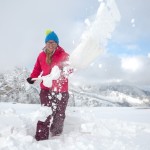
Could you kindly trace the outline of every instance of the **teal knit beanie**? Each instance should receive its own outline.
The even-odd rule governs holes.
[[[46,43],[50,40],[52,40],[56,42],[58,44],[59,44],[59,40],[57,35],[54,31],[48,30],[46,32],[45,44]]]

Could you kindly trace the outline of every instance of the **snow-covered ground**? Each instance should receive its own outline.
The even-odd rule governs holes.
[[[34,138],[37,120],[44,120],[47,113],[47,108],[42,107],[38,104],[20,104],[4,103],[0,103],[0,150],[58,150],[149,150],[150,148],[149,142],[150,136],[150,109],[145,107],[146,108],[124,107],[68,107],[66,113],[66,118],[65,122],[64,131],[62,135],[57,137],[49,137],[49,140],[41,141],[37,142]]]

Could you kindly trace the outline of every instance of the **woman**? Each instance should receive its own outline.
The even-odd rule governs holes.
[[[51,107],[53,116],[53,121],[50,128],[51,134],[53,136],[55,136],[61,134],[63,130],[63,126],[65,117],[65,112],[69,97],[68,88],[68,80],[63,71],[63,67],[64,68],[66,63],[65,63],[68,59],[69,55],[64,51],[64,49],[59,46],[59,41],[58,37],[54,31],[49,30],[47,33],[45,40],[45,46],[42,51],[39,55],[36,62],[33,70],[29,78],[27,78],[28,83],[33,84],[34,80],[31,79],[33,78],[37,78],[41,73],[42,71],[42,76],[45,76],[51,73],[51,71],[54,66],[58,66],[61,71],[61,73],[60,77],[56,80],[52,80],[52,85],[50,88],[43,85],[43,82],[40,83],[41,90],[40,93],[40,97],[41,105]]]

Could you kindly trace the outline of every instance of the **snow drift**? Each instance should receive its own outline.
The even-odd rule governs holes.
[[[1,103],[0,108],[0,149],[3,150],[117,150],[115,149],[124,150],[149,150],[150,148],[149,144],[150,134],[150,109],[123,108],[116,108],[112,107],[106,108],[102,107],[96,108],[86,108],[68,107],[66,113],[66,118],[65,122],[64,131],[62,135],[57,137],[49,137],[49,140],[37,142],[34,138],[36,128],[36,124],[38,119],[42,119],[46,114],[47,110],[45,111],[39,105],[31,104],[21,104]]]

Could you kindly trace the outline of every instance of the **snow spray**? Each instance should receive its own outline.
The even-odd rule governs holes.
[[[81,69],[87,67],[93,60],[104,52],[106,46],[108,41],[111,37],[111,35],[115,28],[117,23],[120,19],[121,18],[120,13],[115,2],[115,0],[108,0],[105,2],[99,0],[100,4],[100,5],[96,14],[95,19],[91,22],[87,19],[86,18],[87,25],[86,23],[86,28],[83,32],[81,36],[80,42],[77,46],[73,51],[70,56],[70,62],[72,67],[78,69],[76,70]]]

